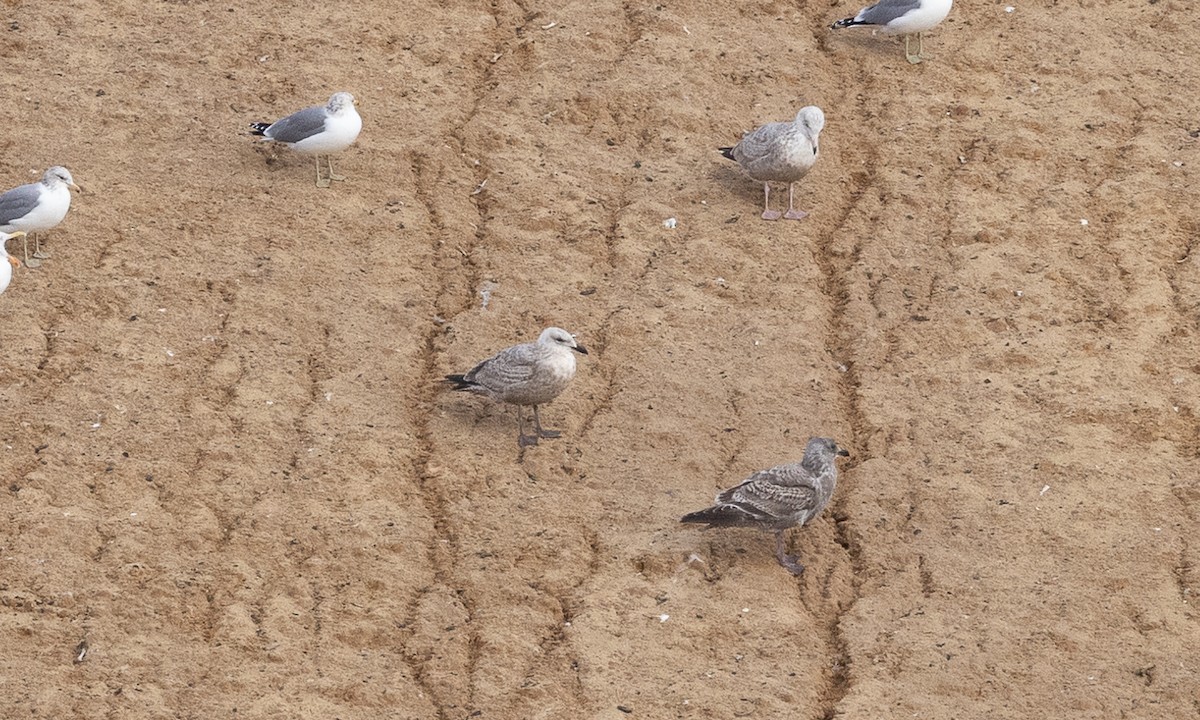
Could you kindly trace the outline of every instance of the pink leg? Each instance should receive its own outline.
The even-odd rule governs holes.
[[[797,557],[786,554],[785,549],[784,531],[777,531],[776,536],[776,554],[778,562],[794,576],[800,576],[804,571],[804,565],[799,562]]]
[[[779,220],[782,216],[782,212],[769,210],[769,192],[770,190],[769,183],[764,182],[764,211],[761,217],[765,220]]]
[[[794,187],[794,183],[789,183],[789,199],[788,210],[783,217],[794,220],[801,220],[809,214],[805,211],[794,209],[793,203]]]

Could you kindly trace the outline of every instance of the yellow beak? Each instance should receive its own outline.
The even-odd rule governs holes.
[[[21,267],[21,262],[16,258],[8,255],[7,259],[10,264],[15,268]]]
[[[68,187],[77,192],[82,192],[83,190],[80,186],[74,183],[69,183]]]

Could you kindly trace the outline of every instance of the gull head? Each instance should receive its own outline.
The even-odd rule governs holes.
[[[55,166],[46,170],[42,178],[42,182],[52,188],[61,182],[71,189],[78,192],[83,189],[75,183],[71,174],[65,167],[59,166]]]
[[[813,437],[808,441],[805,451],[805,459],[820,459],[829,461],[833,460],[835,456],[849,456],[849,452],[845,449],[838,446],[834,439],[822,437]]]
[[[575,336],[561,328],[555,327],[549,327],[542,332],[537,343],[544,345],[562,347],[584,354],[589,354],[585,347],[577,343]]]
[[[825,124],[825,117],[823,112],[818,106],[806,106],[799,111],[795,120],[795,124],[805,129],[806,135],[815,141]]]
[[[354,107],[357,103],[353,95],[348,92],[337,92],[331,96],[326,106],[328,112],[335,115]]]

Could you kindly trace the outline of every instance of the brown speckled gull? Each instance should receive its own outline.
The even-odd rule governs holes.
[[[817,158],[819,135],[825,124],[824,112],[817,106],[806,106],[799,111],[794,121],[769,123],[747,133],[737,145],[718,149],[726,157],[737,162],[750,178],[764,183],[764,211],[761,218],[768,220],[783,218],[799,220],[808,214],[794,208],[794,183],[804,177],[812,168]],[[770,182],[787,182],[789,190],[788,212],[771,211],[769,204]]]
[[[837,478],[836,457],[850,454],[829,438],[813,437],[808,442],[801,462],[781,465],[754,473],[740,484],[717,494],[714,506],[682,516],[681,523],[704,523],[710,527],[751,527],[775,532],[777,558],[780,564],[794,575],[800,575],[805,570],[797,558],[786,554],[783,534],[788,528],[804,525],[818,515],[827,505],[835,489]]]
[[[484,395],[496,401],[517,405],[519,430],[518,441],[520,446],[537,445],[539,438],[553,438],[561,436],[559,431],[542,429],[538,408],[556,398],[566,387],[575,374],[576,364],[572,352],[587,354],[587,350],[577,342],[572,334],[560,328],[550,327],[542,332],[537,342],[512,346],[481,362],[465,374],[446,375],[446,379],[455,385],[453,389]],[[524,434],[522,406],[533,406],[535,434],[528,436]]]

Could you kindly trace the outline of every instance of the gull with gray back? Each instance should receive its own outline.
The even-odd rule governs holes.
[[[775,532],[777,561],[794,576],[803,573],[804,567],[795,556],[785,554],[784,530],[808,523],[828,505],[836,486],[837,478],[836,457],[850,455],[830,438],[814,437],[808,441],[803,458],[798,462],[781,465],[754,473],[740,484],[719,493],[711,507],[687,514],[680,519],[684,523],[702,523],[710,527],[748,527]]]
[[[718,148],[723,156],[738,163],[750,178],[763,183],[764,193],[763,220],[776,220],[782,218],[798,220],[804,218],[808,213],[794,208],[794,184],[808,174],[817,159],[819,135],[825,124],[824,112],[817,106],[806,106],[799,111],[794,121],[770,123],[759,127],[746,134],[736,146]],[[770,182],[788,182],[789,199],[786,213],[771,210],[769,200]]]
[[[45,171],[40,181],[19,186],[0,195],[0,232],[9,233],[22,232],[24,259],[28,267],[39,267],[41,259],[46,259],[51,255],[40,247],[40,233],[55,227],[65,218],[71,203],[71,191],[81,191],[80,187],[75,183],[71,174],[65,167],[55,166]],[[28,241],[24,234],[34,235],[35,239],[35,251],[31,260],[28,250]]]
[[[573,353],[587,354],[587,350],[567,331],[557,327],[549,327],[544,330],[536,342],[512,346],[481,362],[464,374],[447,375],[446,380],[453,384],[452,390],[469,392],[485,396],[495,401],[517,406],[518,420],[518,443],[522,447],[538,444],[539,438],[556,438],[562,434],[557,431],[544,429],[540,424],[539,406],[550,402],[565,389],[575,374],[576,362]],[[535,435],[524,434],[524,421],[522,409],[526,406],[533,406]]]
[[[836,21],[830,25],[832,29],[860,26],[869,26],[876,27],[885,34],[904,34],[906,59],[913,64],[922,63],[923,41],[922,33],[938,25],[948,14],[952,6],[952,0],[881,0],[875,4],[862,9],[856,16]],[[917,36],[917,48],[915,53],[911,51],[910,40],[913,35]]]
[[[355,107],[356,102],[352,94],[347,92],[338,92],[333,94],[325,105],[312,106],[296,112],[273,123],[257,122],[250,125],[252,133],[285,145],[298,152],[315,156],[316,166],[316,183],[318,187],[329,187],[331,180],[345,180],[344,176],[334,174],[331,155],[346,149],[357,139],[362,127],[362,121]],[[323,176],[321,170],[321,156],[326,158],[329,175]]]

